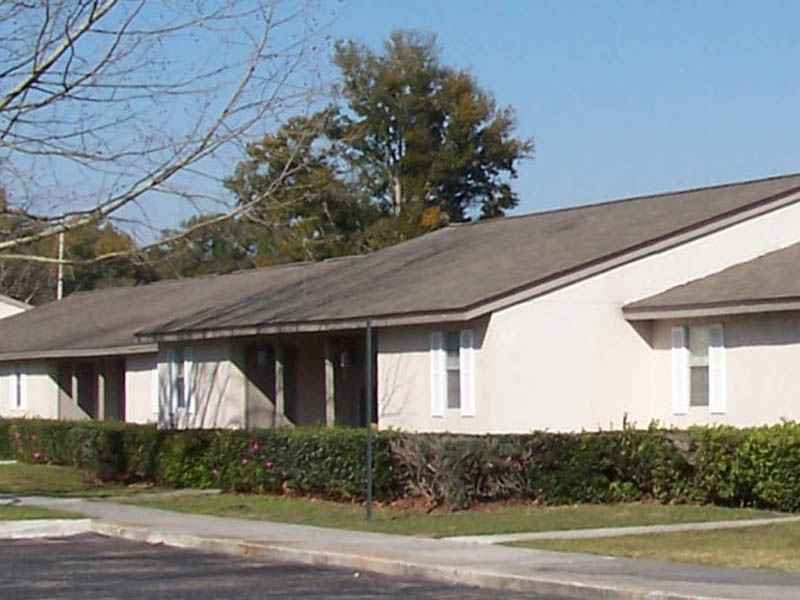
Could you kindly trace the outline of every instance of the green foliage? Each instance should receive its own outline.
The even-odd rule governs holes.
[[[13,460],[15,457],[14,448],[11,441],[11,424],[9,421],[0,419],[0,460]]]
[[[477,436],[380,432],[375,435],[375,497],[384,501],[404,497],[425,499],[431,506],[468,507],[479,502],[517,500],[546,504],[597,503],[648,500],[670,503],[690,501],[791,511],[800,510],[800,424],[794,422],[760,428],[702,427],[683,432],[658,429],[638,430],[628,427],[615,431],[571,434],[543,433]],[[364,493],[366,430],[345,428],[306,428],[248,431],[215,430],[159,431],[153,426],[112,423],[14,420],[0,422],[0,449],[21,461],[73,466],[89,470],[102,480],[147,481],[170,487],[220,488],[236,492],[305,495],[336,499],[361,499]]]
[[[253,493],[281,493],[311,495],[336,499],[360,498],[364,494],[366,431],[358,429],[284,429],[247,432],[228,430],[159,431],[153,426],[95,422],[67,422],[36,420],[4,421],[0,433],[6,432],[13,448],[15,458],[24,462],[74,466],[91,471],[101,480],[146,481],[169,487],[221,488],[225,490]],[[375,497],[391,498],[396,496],[394,471],[390,449],[391,433],[379,433],[375,439]]]
[[[517,165],[533,155],[533,141],[514,137],[516,125],[513,109],[500,107],[469,73],[442,65],[434,37],[411,31],[394,31],[380,53],[354,42],[338,42],[333,59],[341,74],[339,99],[314,115],[291,118],[276,131],[248,147],[246,157],[225,184],[234,193],[243,216],[238,222],[251,224],[256,238],[253,255],[258,264],[319,260],[342,255],[363,253],[401,242],[451,223],[469,220],[472,216],[495,217],[516,206],[519,200],[509,184],[517,175]]]
[[[361,185],[395,215],[411,204],[440,208],[449,221],[464,221],[471,210],[478,209],[482,216],[499,216],[519,202],[507,182],[516,177],[516,163],[533,155],[533,141],[514,137],[515,119],[511,108],[498,109],[492,96],[480,87],[470,73],[441,64],[435,37],[417,32],[399,30],[392,33],[379,54],[353,41],[337,43],[333,61],[341,70],[344,107],[338,107],[337,128],[332,134],[345,161],[359,175]]]

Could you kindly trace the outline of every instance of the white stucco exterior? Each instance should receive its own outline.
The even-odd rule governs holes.
[[[381,426],[412,430],[481,433],[525,432],[532,430],[566,431],[619,427],[624,417],[644,427],[652,420],[683,425],[708,420],[697,415],[671,419],[669,357],[657,348],[664,335],[654,337],[651,323],[628,323],[621,314],[624,305],[800,241],[800,204],[788,206],[665,251],[648,256],[539,297],[493,313],[486,323],[472,324],[476,331],[476,415],[468,418],[449,410],[444,418],[431,417],[430,332],[437,327],[387,328],[379,332],[379,405]],[[760,380],[775,373],[775,366],[767,367],[770,356],[780,356],[787,364],[800,362],[800,348],[775,348],[770,344],[754,344],[731,350],[728,371],[730,395],[736,394],[742,376]],[[782,388],[780,398],[763,398],[759,401],[776,403],[766,412],[743,408],[741,404],[718,421],[736,424],[757,424],[785,416],[792,388]],[[759,317],[752,317],[749,329],[759,331]],[[737,365],[757,355],[746,371]]]
[[[135,423],[158,422],[158,407],[157,354],[132,355],[125,358],[125,421]]]
[[[245,422],[246,380],[243,373],[241,351],[231,339],[182,346],[186,357],[187,388],[192,399],[187,409],[177,409],[171,399],[169,359],[176,346],[168,345],[161,347],[158,355],[160,412],[159,423],[160,427],[193,428],[244,428]]]
[[[0,417],[13,418],[44,418],[55,419],[59,418],[58,409],[58,387],[54,370],[52,366],[47,360],[0,364]],[[12,386],[16,385],[15,380],[18,372],[21,378],[21,406],[17,406],[12,395]]]

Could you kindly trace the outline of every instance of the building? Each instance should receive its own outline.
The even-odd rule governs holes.
[[[488,432],[562,431],[619,427],[624,418],[644,426],[654,420],[679,427],[700,423],[759,424],[800,417],[792,365],[800,361],[800,227],[800,174],[642,197],[449,227],[369,255],[79,294],[0,321],[0,368],[9,385],[0,385],[1,415],[158,421],[164,427],[267,427],[296,424],[366,425],[365,330],[368,320],[374,330],[375,410],[379,427],[421,431]]]

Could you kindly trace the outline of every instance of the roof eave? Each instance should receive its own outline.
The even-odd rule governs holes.
[[[107,347],[51,350],[41,351],[26,351],[20,352],[0,353],[0,362],[4,362],[24,360],[58,359],[61,358],[85,358],[130,355],[155,353],[159,350],[157,344],[151,343],[145,343],[133,345]]]
[[[626,320],[631,321],[656,320],[670,320],[709,317],[715,316],[740,315],[774,312],[800,311],[800,298],[781,298],[777,299],[761,299],[741,300],[733,302],[701,303],[693,304],[652,306],[644,307],[623,307],[623,314]]]

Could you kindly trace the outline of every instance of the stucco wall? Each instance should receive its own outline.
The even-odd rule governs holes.
[[[160,425],[166,427],[174,426],[180,428],[244,428],[246,389],[243,368],[243,353],[236,344],[228,340],[191,344],[194,365],[194,375],[192,383],[193,394],[195,401],[192,411],[182,410],[171,416],[168,406],[168,374],[167,353],[174,345],[164,345],[159,351]]]
[[[800,313],[768,313],[760,315],[746,315],[684,321],[666,321],[655,324],[653,335],[654,361],[652,371],[653,391],[652,416],[662,423],[681,427],[701,423],[722,423],[737,426],[778,422],[782,419],[800,420],[800,378],[795,375],[800,364]],[[690,415],[672,415],[671,407],[671,326],[701,323],[723,323],[726,354],[727,409],[724,415],[710,415],[707,407],[690,407]]]
[[[538,429],[562,431],[618,427],[625,415],[642,426],[672,408],[655,394],[656,385],[664,394],[664,384],[654,378],[658,353],[650,347],[650,326],[627,323],[620,312],[623,305],[800,241],[800,206],[793,205],[595,276],[556,291],[493,313],[476,353],[476,417],[440,418],[430,417],[430,389],[429,328],[382,329],[379,333],[379,393],[381,426],[423,431],[522,432]]]
[[[11,406],[9,377],[15,372],[16,364],[12,363],[6,363],[0,364],[0,416],[12,418],[30,417],[49,418],[58,418],[58,389],[54,364],[44,360],[19,363],[25,379],[25,404],[21,410]]]
[[[159,419],[154,396],[156,392],[155,371],[157,367],[157,354],[148,354],[127,356],[125,364],[125,407],[126,411],[125,418],[126,422],[141,423],[155,422]]]

